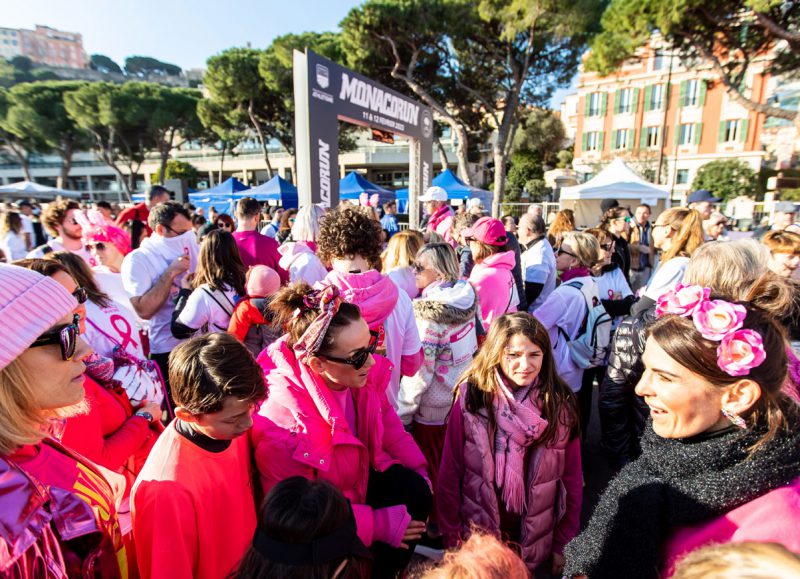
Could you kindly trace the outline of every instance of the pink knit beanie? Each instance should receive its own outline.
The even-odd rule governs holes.
[[[58,321],[77,307],[77,301],[62,285],[50,278],[33,271],[13,265],[0,264],[0,321],[5,330],[3,338],[0,342],[0,370],[4,368],[21,354],[42,334],[55,325]]]
[[[273,269],[267,266],[261,265],[256,265],[248,270],[247,274],[246,289],[248,297],[263,298],[269,296],[276,292],[280,287],[281,281],[277,272]]]

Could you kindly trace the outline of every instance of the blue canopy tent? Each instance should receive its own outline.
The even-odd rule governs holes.
[[[379,194],[379,204],[395,199],[395,192],[372,183],[357,172],[354,171],[349,173],[346,177],[340,180],[340,188],[339,193],[340,199],[345,199],[358,201],[361,194],[366,193],[370,196],[374,194]]]
[[[455,199],[464,200],[472,198],[479,198],[487,209],[491,205],[493,196],[491,192],[467,185],[448,169],[446,169],[432,180],[432,185],[442,187],[448,194],[448,199],[453,200]],[[407,212],[408,196],[409,192],[408,188],[396,190],[398,205],[398,210],[403,213]]]
[[[144,202],[145,200],[145,193],[136,193],[131,196],[133,202],[136,203]],[[191,188],[187,188],[187,193],[191,194],[192,193],[196,193],[199,191],[198,190]]]
[[[276,175],[268,181],[243,193],[236,193],[233,197],[238,200],[246,196],[252,197],[261,202],[266,201],[279,201],[283,208],[298,208],[298,192],[296,186],[277,175]]]
[[[210,188],[199,191],[195,194],[190,194],[190,201],[192,201],[192,195],[208,196],[209,195],[231,195],[242,191],[249,190],[248,186],[242,183],[235,178],[231,177],[215,186],[215,187]]]
[[[234,209],[234,194],[249,190],[248,186],[232,177],[213,187],[188,194],[189,201],[198,209],[202,209],[207,218],[211,207],[213,207],[220,213],[225,213],[232,216]]]

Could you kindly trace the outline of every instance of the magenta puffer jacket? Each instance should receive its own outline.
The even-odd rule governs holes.
[[[492,534],[500,535],[500,514],[497,490],[495,486],[494,441],[489,438],[487,416],[469,414],[464,405],[464,396],[460,395],[450,415],[437,486],[437,512],[440,529],[444,535],[446,546],[453,547],[468,536],[473,524]],[[576,535],[579,529],[582,500],[582,474],[579,436],[570,441],[568,428],[560,427],[555,441],[544,447],[538,446],[532,449],[525,478],[527,489],[526,500],[520,537],[521,555],[531,573],[555,553],[562,554],[564,546]]]
[[[358,438],[351,431],[341,406],[327,387],[303,364],[299,362],[284,336],[261,354],[258,359],[266,373],[269,395],[255,418],[252,433],[256,462],[265,494],[280,481],[293,476],[327,480],[339,488],[352,503],[359,536],[368,547],[373,541],[374,521],[372,508],[365,504],[370,467],[381,472],[395,464],[401,464],[427,478],[425,458],[389,403],[385,391],[391,375],[392,365],[384,358],[377,355],[364,387],[351,389],[356,408]]]

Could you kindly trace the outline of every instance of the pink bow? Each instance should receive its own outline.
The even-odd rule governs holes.
[[[319,308],[319,314],[298,340],[293,349],[303,361],[318,352],[321,346],[331,322],[338,311],[340,305],[343,301],[339,294],[338,287],[332,286],[327,286],[308,295],[304,299],[304,311],[313,310]],[[303,312],[298,309],[297,315]]]
[[[379,194],[376,193],[370,196],[365,192],[360,194],[359,201],[360,206],[368,207],[377,208],[379,204]]]

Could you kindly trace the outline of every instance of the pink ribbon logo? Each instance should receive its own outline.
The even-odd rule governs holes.
[[[110,322],[120,337],[121,341],[120,346],[122,350],[128,350],[128,345],[132,345],[134,349],[138,348],[138,343],[132,338],[132,328],[128,320],[121,316],[116,314],[110,316]],[[122,327],[118,327],[118,323],[123,325]]]

